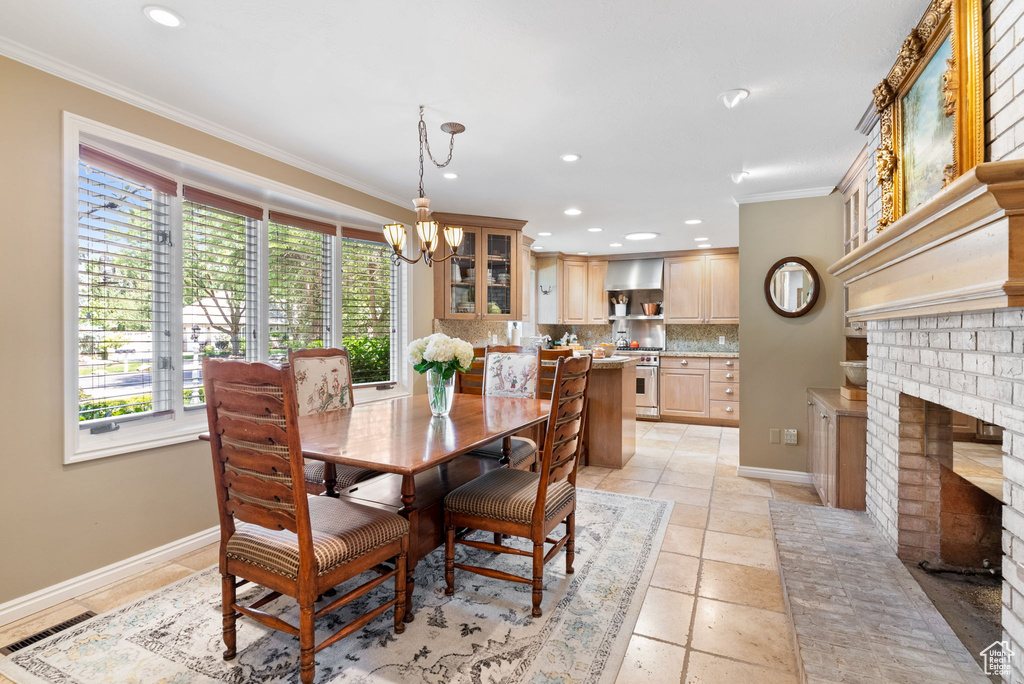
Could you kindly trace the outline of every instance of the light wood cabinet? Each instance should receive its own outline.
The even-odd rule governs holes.
[[[520,297],[521,307],[521,320],[528,323],[531,319],[531,313],[534,296],[535,286],[531,280],[531,267],[534,257],[532,253],[531,246],[534,240],[524,235],[522,241],[522,248],[520,260],[522,271],[521,280],[521,293]]]
[[[735,357],[723,358],[662,356],[659,375],[660,389],[659,395],[660,409],[663,419],[728,426],[739,425],[739,359]]]
[[[665,323],[670,324],[733,324],[739,322],[739,256],[735,253],[671,257],[665,259]]]
[[[523,311],[523,263],[524,255],[522,229],[526,222],[508,219],[442,213],[433,213],[432,218],[438,222],[441,230],[450,225],[463,227],[464,233],[463,241],[456,250],[456,257],[448,261],[434,264],[434,317],[441,319],[466,320],[521,320]],[[442,239],[439,256],[448,256],[451,252]],[[529,261],[526,265],[527,280]]]
[[[587,324],[603,324],[608,323],[609,307],[609,300],[604,285],[608,268],[608,261],[588,261],[587,282]]]
[[[681,418],[707,418],[710,414],[710,371],[695,369],[662,369],[659,374],[660,386],[660,411],[663,416]]]
[[[865,510],[866,475],[866,403],[843,399],[838,390],[828,389],[809,389],[807,395],[807,419],[806,442],[808,461],[813,484],[824,505],[855,510]]]
[[[584,261],[576,261],[562,260],[561,265],[561,322],[565,324],[583,324],[587,322],[588,310],[588,263]]]
[[[868,178],[870,158],[869,147],[865,146],[841,181],[838,187],[843,197],[844,205],[844,254],[848,254],[868,241],[871,232],[868,227],[867,212]],[[850,321],[844,316],[846,336],[866,337],[867,331],[864,323]],[[847,289],[844,285],[844,313],[849,310]]]

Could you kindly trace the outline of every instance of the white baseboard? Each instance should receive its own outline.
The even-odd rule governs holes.
[[[137,555],[4,603],[0,605],[0,626],[4,625],[106,585],[210,544],[219,540],[220,529],[216,526]]]
[[[781,481],[808,484],[812,484],[811,474],[806,472],[746,466],[740,465],[737,470],[737,475],[741,477],[776,480]]]

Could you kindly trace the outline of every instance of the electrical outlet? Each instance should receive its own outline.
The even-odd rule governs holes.
[[[725,345],[726,343],[724,334],[723,336],[719,336],[719,345]]]
[[[769,443],[774,444],[780,444],[780,430],[776,428],[769,429]]]
[[[798,433],[797,429],[784,429],[783,432],[783,443],[787,445],[796,445],[798,442]]]

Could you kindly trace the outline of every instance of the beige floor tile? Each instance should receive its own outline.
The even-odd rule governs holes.
[[[78,598],[81,603],[97,613],[104,612],[131,602],[175,581],[194,573],[193,569],[172,563],[165,563],[147,571],[138,574]]]
[[[662,472],[660,468],[649,468],[635,467],[631,464],[621,469],[610,472],[606,477],[609,480],[632,480],[650,482],[658,482]]]
[[[701,561],[696,557],[671,553],[661,553],[658,558],[651,582],[651,586],[692,594],[696,593],[697,579]]]
[[[604,476],[615,470],[608,467],[594,466],[580,466],[578,470],[578,475],[599,476],[597,475]]]
[[[631,638],[617,677],[614,684],[651,684],[655,682],[673,683],[679,681],[685,660],[686,652],[685,648],[652,640],[635,634]]]
[[[775,499],[781,501],[814,505],[821,505],[820,499],[813,485],[775,481],[771,481],[771,485]]]
[[[651,429],[643,438],[645,442],[650,441],[659,441],[670,442],[674,444],[680,440],[683,436],[683,432],[669,429],[665,429],[659,426]]]
[[[723,478],[715,482],[715,489],[726,493],[741,494],[753,496],[772,497],[772,490],[770,480],[753,479],[741,477],[735,477],[733,478]]]
[[[699,598],[696,607],[691,648],[789,672],[796,672],[795,651],[790,637],[791,627],[785,614],[752,607]]]
[[[761,539],[712,531],[708,531],[705,536],[704,545],[702,556],[706,559],[751,566],[771,570],[776,570],[777,564],[774,545],[771,539]]]
[[[659,484],[654,487],[651,496],[653,498],[658,498],[671,500],[679,503],[696,506],[708,506],[711,498],[711,490],[687,487]]]
[[[717,463],[721,465],[729,465],[738,466],[739,462],[738,453],[734,454],[719,452],[717,458]]]
[[[713,510],[708,520],[707,529],[732,534],[767,539],[771,539],[771,531],[770,516],[760,514],[739,512],[718,508]]]
[[[0,674],[0,684],[17,684],[3,675],[1,674]]]
[[[647,592],[633,633],[685,646],[689,635],[690,617],[692,613],[694,599],[692,595],[667,590],[654,587],[649,587]]]
[[[710,474],[706,474],[689,472],[678,472],[666,470],[660,474],[658,483],[667,485],[680,486],[703,489],[709,489],[713,486],[714,476]]]
[[[721,477],[737,477],[738,468],[736,465],[722,464],[716,464],[716,468],[715,475]]]
[[[646,435],[644,438],[637,440],[637,447],[647,449],[674,450],[677,444],[676,440],[651,439]],[[651,436],[651,431],[647,434]]]
[[[688,438],[705,438],[720,439],[722,435],[722,427],[718,426],[692,425],[688,425],[685,435]]]
[[[207,546],[188,554],[178,557],[173,561],[177,564],[195,570],[203,570],[219,562],[219,542]]]
[[[704,529],[706,525],[709,509],[705,507],[694,506],[685,504],[675,503],[670,519],[671,524],[689,527]]]
[[[683,439],[679,441],[675,448],[676,452],[692,454],[719,454],[719,440],[700,437],[692,438],[684,435]]]
[[[69,600],[0,627],[0,647],[14,643],[85,612],[90,609],[74,600]]]
[[[608,476],[605,474],[587,473],[589,474],[578,474],[577,479],[576,486],[581,488],[590,489],[597,489],[600,484]]]
[[[704,534],[704,530],[696,528],[686,527],[668,524],[661,550],[663,552],[681,554],[698,557],[701,555],[701,550]]]
[[[688,460],[684,457],[673,456],[666,465],[665,472],[682,473],[690,473],[709,476],[715,475],[717,465],[713,460],[708,462],[692,461]]]
[[[709,684],[743,682],[756,682],[760,684],[799,684],[800,680],[798,675],[770,669],[751,664],[696,651],[690,651],[686,673],[685,684]]]
[[[643,497],[649,497],[654,487],[654,483],[629,480],[609,480],[606,478],[597,487],[598,490]]]
[[[699,596],[780,612],[785,610],[780,577],[777,571],[705,559],[702,564],[698,592]]]
[[[765,497],[753,496],[724,492],[720,490],[713,492],[712,496],[711,507],[743,512],[767,515],[769,512],[769,499]]]
[[[637,467],[657,469],[664,469],[671,457],[671,453],[655,453],[652,451],[643,451],[639,449],[626,464],[626,467]]]

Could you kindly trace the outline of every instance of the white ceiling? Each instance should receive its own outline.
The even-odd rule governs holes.
[[[733,196],[834,186],[867,140],[853,129],[870,99],[871,89],[890,67],[900,43],[924,10],[924,0],[734,0],[728,1],[494,0],[299,0],[159,0],[185,17],[185,27],[170,30],[151,23],[140,11],[146,0],[0,0],[0,52],[17,52],[5,39],[362,182],[381,196],[410,207],[417,183],[417,104],[426,104],[428,129],[437,154],[448,146],[437,126],[450,119],[464,123],[468,131],[456,139],[453,182],[429,167],[425,187],[435,210],[527,219],[526,234],[554,233],[537,241],[550,249],[596,253],[693,248],[693,237],[708,236],[715,247],[738,244],[738,215]],[[735,110],[726,110],[715,96],[738,86],[753,94]],[[657,230],[660,239],[631,243],[620,238],[632,230]],[[739,187],[728,176],[742,168],[751,174]],[[566,151],[583,155],[572,165],[558,159]],[[567,207],[580,207],[582,216],[564,216]],[[685,226],[686,218],[703,218],[702,226]]]

